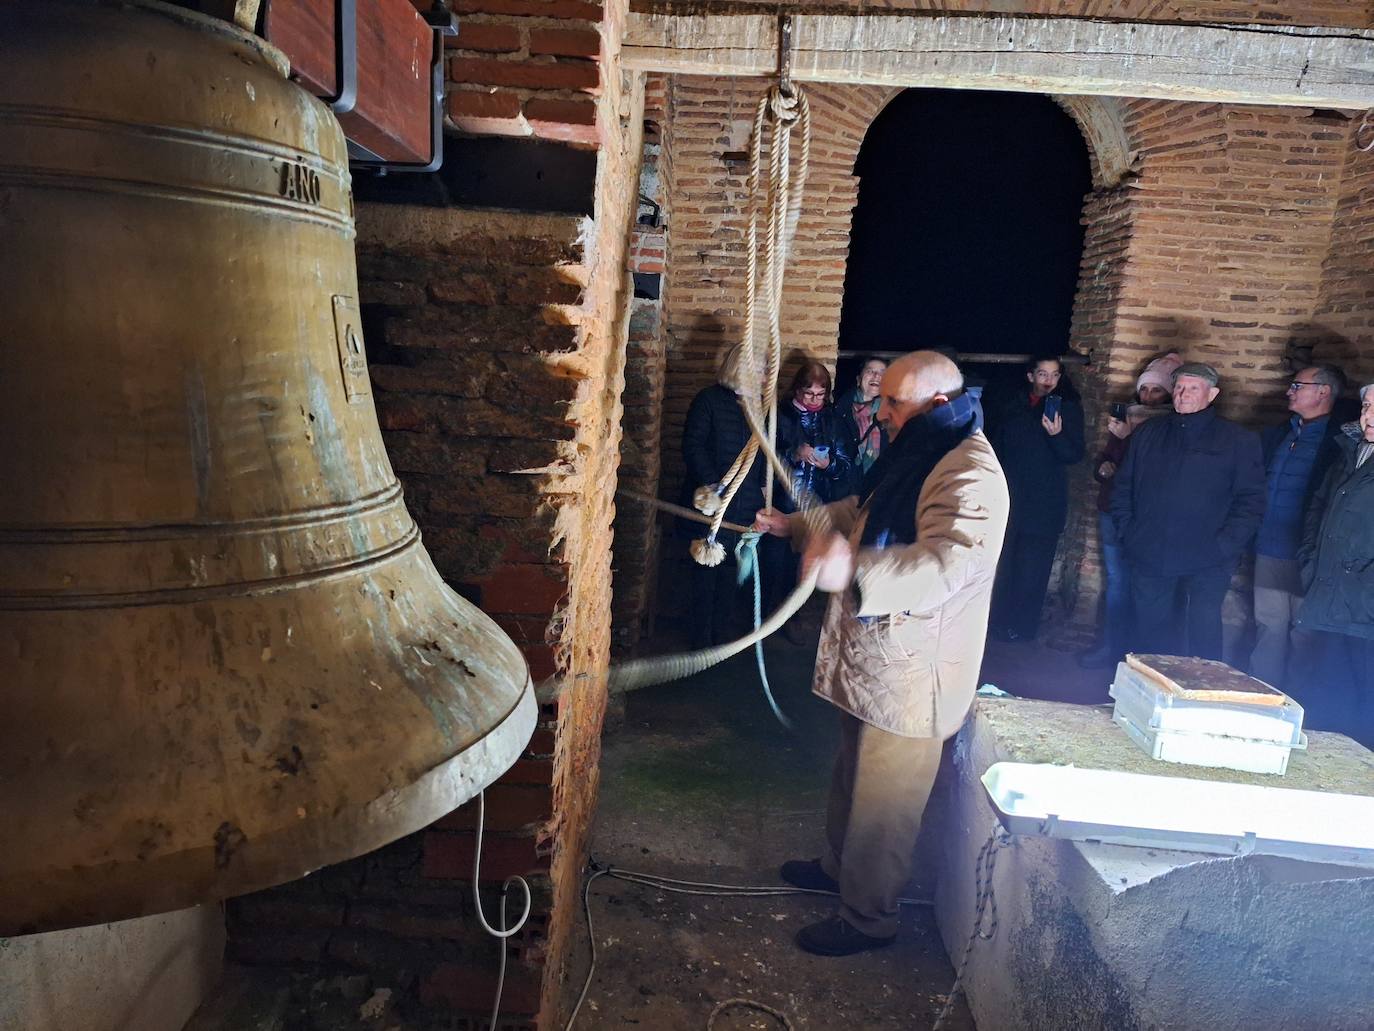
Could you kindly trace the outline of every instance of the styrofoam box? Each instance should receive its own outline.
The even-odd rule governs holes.
[[[1288,697],[1281,706],[1190,700],[1173,694],[1123,663],[1118,664],[1117,674],[1109,693],[1116,700],[1112,719],[1149,755],[1163,761],[1263,773],[1284,774],[1292,748],[1306,748],[1306,737],[1301,731],[1304,710]]]

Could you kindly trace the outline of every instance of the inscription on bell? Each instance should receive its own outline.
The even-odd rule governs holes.
[[[302,163],[288,161],[282,163],[280,170],[279,192],[284,198],[318,205],[321,201],[321,183],[319,174]]]
[[[352,403],[365,397],[370,393],[366,359],[363,343],[360,310],[356,298],[336,294],[333,299],[337,345],[341,369],[347,400]]]

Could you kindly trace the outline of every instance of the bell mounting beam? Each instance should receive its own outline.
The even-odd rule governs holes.
[[[1169,100],[1362,109],[1374,107],[1374,30],[1358,30],[1246,25],[1191,25],[1024,16],[961,16],[865,12],[861,14],[791,15],[790,77],[796,81],[1155,98]],[[636,12],[630,15],[622,51],[624,65],[635,70],[709,76],[770,77],[778,72],[781,21],[773,14],[688,14]]]

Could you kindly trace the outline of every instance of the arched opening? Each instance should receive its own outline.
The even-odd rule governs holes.
[[[840,383],[851,381],[856,356],[873,351],[906,351],[918,347],[949,347],[965,355],[1009,355],[1066,350],[1084,236],[1080,218],[1084,196],[1092,187],[1089,153],[1076,122],[1050,97],[1029,94],[909,89],[897,95],[871,124],[855,163],[860,195],[854,214],[840,326]],[[973,372],[995,383],[1009,377],[1007,367],[978,363]]]

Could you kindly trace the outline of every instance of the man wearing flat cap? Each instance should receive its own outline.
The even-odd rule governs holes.
[[[1138,636],[1133,651],[1222,658],[1222,605],[1238,560],[1255,534],[1265,511],[1266,482],[1259,436],[1221,417],[1212,406],[1220,392],[1217,370],[1203,363],[1188,363],[1178,367],[1173,380],[1173,413],[1148,422],[1135,431],[1125,461],[1116,475],[1110,510],[1123,543],[1130,569]]]

